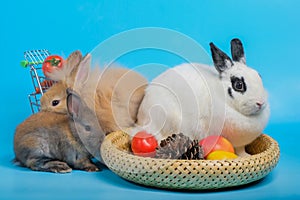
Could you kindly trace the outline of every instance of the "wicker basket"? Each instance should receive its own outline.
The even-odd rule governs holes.
[[[115,173],[123,178],[136,183],[148,186],[171,189],[189,189],[193,190],[222,188],[242,185],[256,181],[266,176],[276,165],[279,159],[280,152],[278,144],[275,140],[268,136],[263,134],[248,146],[246,151],[252,155],[248,157],[242,157],[230,160],[186,160],[164,159],[158,159],[135,156],[130,152],[130,137],[125,133],[120,131],[109,134],[105,139],[101,147],[101,152],[103,160],[108,167]]]

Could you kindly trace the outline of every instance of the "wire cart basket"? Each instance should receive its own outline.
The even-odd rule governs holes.
[[[25,68],[29,68],[30,70],[30,74],[32,82],[34,88],[34,92],[30,93],[28,96],[29,101],[32,113],[35,113],[40,111],[40,99],[41,97],[44,93],[53,83],[52,81],[47,79],[44,75],[42,71],[42,64],[46,58],[50,55],[49,51],[45,49],[40,49],[42,50],[32,50],[26,51],[24,52],[24,56],[25,60],[21,61],[21,66]]]

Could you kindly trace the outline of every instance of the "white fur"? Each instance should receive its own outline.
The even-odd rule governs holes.
[[[233,62],[233,66],[220,74],[217,71],[214,67],[196,63],[192,64],[183,64],[170,69],[163,73],[152,81],[146,90],[146,93],[139,110],[138,117],[138,124],[140,128],[145,129],[151,133],[155,134],[156,138],[160,140],[174,133],[182,133],[189,136],[194,139],[200,139],[210,135],[222,135],[228,139],[238,149],[242,148],[259,136],[267,124],[269,116],[269,108],[267,100],[267,94],[263,86],[261,79],[256,71],[248,67],[241,62]],[[247,87],[247,91],[243,94],[232,90],[234,99],[229,96],[228,89],[231,85],[230,76],[244,77]],[[264,108],[259,109],[256,102],[264,103]]]

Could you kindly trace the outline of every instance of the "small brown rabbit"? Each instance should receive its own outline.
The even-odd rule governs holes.
[[[91,172],[100,170],[96,165],[91,162],[92,155],[99,156],[100,145],[105,136],[103,132],[100,128],[94,112],[90,109],[87,106],[76,93],[69,89],[66,91],[67,97],[67,105],[68,115],[64,114],[52,112],[42,111],[32,115],[17,127],[14,139],[14,151],[16,156],[15,160],[24,166],[37,171],[44,171],[60,173],[66,173],[72,171],[72,168]],[[83,145],[84,143],[88,145]]]
[[[62,113],[66,113],[65,100],[66,96],[65,91],[67,87],[76,87],[76,90],[85,101],[90,108],[94,108],[99,121],[99,123],[104,132],[107,133],[134,126],[138,110],[141,102],[144,96],[145,88],[147,84],[147,80],[141,75],[135,71],[119,67],[110,67],[101,71],[100,68],[96,67],[92,70],[90,70],[91,55],[87,54],[83,59],[80,52],[74,51],[68,58],[63,71],[58,70],[50,76],[51,78],[59,82],[53,86],[45,93],[41,99],[41,110]],[[83,81],[78,73],[78,69],[86,70],[90,71],[89,75],[87,79]]]
[[[82,59],[82,55],[80,51],[77,50],[70,54],[68,58],[64,61],[63,68],[59,70],[54,70],[51,74],[47,74],[52,80],[57,81],[49,90],[49,92],[45,92],[41,99],[41,110],[44,111],[54,111],[58,113],[62,113],[65,114],[67,113],[66,100],[66,89],[73,86],[73,83],[77,73],[79,65]]]

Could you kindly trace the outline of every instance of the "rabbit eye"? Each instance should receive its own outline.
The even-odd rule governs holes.
[[[241,81],[237,81],[234,83],[234,87],[235,89],[240,91],[243,90],[243,86],[244,87],[242,82]]]
[[[242,93],[243,95],[244,91],[245,93],[247,88],[245,83],[244,80],[244,79],[245,78],[241,77],[242,78],[234,77],[235,76],[231,77],[232,88],[236,91]]]
[[[52,102],[52,106],[56,106],[61,102],[58,100],[53,100]]]
[[[87,125],[85,127],[86,132],[87,131],[91,131],[91,127]]]

